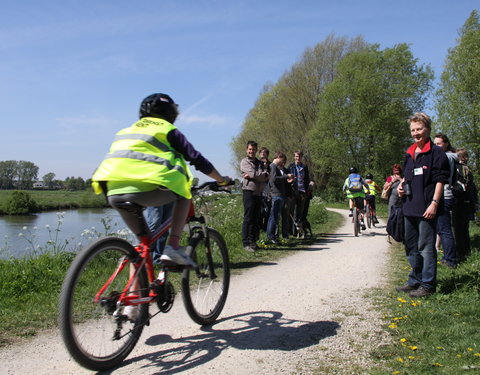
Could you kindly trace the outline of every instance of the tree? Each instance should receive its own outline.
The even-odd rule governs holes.
[[[55,173],[51,172],[46,174],[45,174],[42,179],[45,187],[51,189],[55,186],[54,185]]]
[[[338,62],[349,52],[360,50],[368,46],[361,37],[352,39],[340,38],[330,35],[324,41],[305,51],[301,59],[274,84],[267,84],[263,90],[254,106],[245,119],[242,130],[231,143],[237,164],[245,155],[246,144],[248,140],[253,140],[268,148],[273,152],[279,150],[285,152],[289,158],[295,150],[300,149],[304,152],[306,162],[309,162],[309,146],[305,134],[312,128],[316,121],[320,96],[326,84],[330,82],[335,75]]]
[[[76,177],[68,177],[65,181],[64,185],[67,190],[72,191],[85,190],[85,181],[80,177],[74,178]]]
[[[17,173],[18,183],[17,187],[20,189],[30,189],[33,187],[33,183],[37,180],[38,176],[39,167],[33,163],[28,161],[18,161],[18,169]]]
[[[331,83],[326,86],[320,100],[317,123],[305,138],[309,140],[312,159],[317,175],[317,184],[320,189],[329,188],[338,199],[341,187],[350,167],[355,166],[363,173],[371,173],[381,177],[390,169],[392,164],[401,161],[405,149],[409,141],[409,134],[406,120],[410,114],[423,109],[426,99],[426,94],[430,91],[433,73],[430,67],[418,66],[407,44],[400,44],[394,47],[379,51],[377,44],[361,51],[353,52],[346,56],[337,66],[337,74]]]
[[[27,161],[21,161],[9,160],[0,162],[0,189],[10,189],[14,188],[23,189],[31,189],[33,185],[33,182],[37,180],[39,168],[34,163]]]
[[[7,200],[4,208],[6,213],[12,215],[18,215],[32,213],[37,211],[38,209],[37,203],[31,197],[27,192],[21,191],[13,191],[10,195]]]
[[[17,172],[17,161],[13,160],[8,160],[6,161],[0,161],[0,189],[10,189],[14,188],[14,183]]]
[[[469,152],[473,167],[477,174],[480,173],[480,22],[478,10],[473,10],[463,26],[459,31],[459,36],[457,40],[457,45],[449,50],[439,87],[436,94],[437,127],[449,136],[453,145],[460,147],[465,147]]]

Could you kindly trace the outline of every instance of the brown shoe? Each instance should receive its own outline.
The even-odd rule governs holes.
[[[431,295],[435,292],[432,290],[430,290],[422,286],[419,287],[419,288],[409,293],[409,296],[413,298],[417,298],[426,297]]]
[[[407,293],[417,290],[418,287],[414,287],[407,284],[404,285],[399,287],[396,287],[396,289],[398,292],[402,292]]]

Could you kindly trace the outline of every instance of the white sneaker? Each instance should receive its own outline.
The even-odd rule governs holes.
[[[177,265],[189,266],[194,268],[198,266],[196,264],[185,252],[184,247],[180,247],[175,250],[171,245],[167,245],[164,249],[162,256],[161,255],[160,260],[166,262],[173,263]]]
[[[137,321],[136,320],[137,318],[139,313],[139,309],[138,306],[130,305],[129,305],[125,307],[123,312],[128,318],[131,322]]]

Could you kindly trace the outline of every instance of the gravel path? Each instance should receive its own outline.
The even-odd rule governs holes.
[[[367,353],[388,340],[388,336],[381,328],[382,312],[375,309],[365,294],[373,288],[383,286],[388,249],[384,223],[354,238],[346,210],[334,210],[348,218],[336,233],[326,235],[316,244],[283,259],[254,268],[232,278],[228,300],[217,324],[202,330],[189,319],[184,309],[180,296],[177,297],[172,311],[153,320],[151,325],[145,329],[136,347],[121,367],[108,373],[115,374],[255,374],[259,375],[294,374],[366,374],[371,364]],[[78,366],[67,354],[56,332],[49,332],[21,345],[0,349],[0,360],[3,374],[47,374],[89,374],[93,373]]]

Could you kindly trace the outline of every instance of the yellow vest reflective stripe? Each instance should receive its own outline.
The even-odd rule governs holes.
[[[374,181],[368,182],[366,181],[369,187],[370,192],[369,195],[377,196],[377,192],[376,187],[378,186]],[[364,190],[366,193],[366,189],[364,186]]]
[[[161,185],[186,198],[191,198],[191,186],[193,177],[182,155],[172,148],[165,136],[176,127],[164,120],[153,118],[143,118],[131,126],[118,132],[110,148],[109,152],[92,177],[94,190],[97,194],[101,193],[99,181],[141,181]]]

